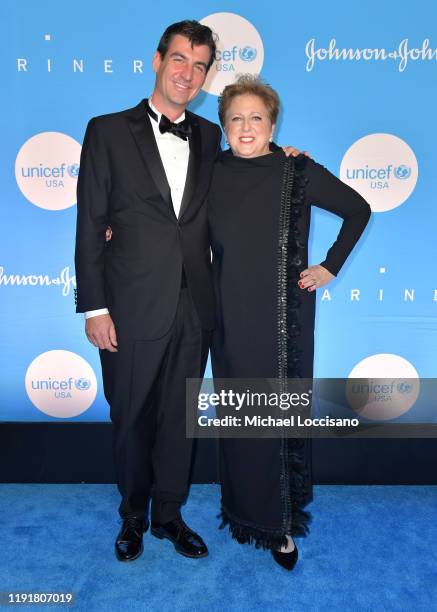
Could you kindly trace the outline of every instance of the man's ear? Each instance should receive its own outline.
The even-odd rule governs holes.
[[[276,126],[275,124],[272,124],[271,139],[273,140],[274,133]]]
[[[161,64],[162,59],[160,53],[157,51],[156,51],[153,56],[152,63],[152,67],[155,73],[157,72]]]

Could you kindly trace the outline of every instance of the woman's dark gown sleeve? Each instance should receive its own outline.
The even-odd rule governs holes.
[[[366,226],[370,215],[370,207],[361,195],[341,181],[320,164],[308,160],[305,170],[305,174],[308,180],[308,184],[306,198],[308,202],[337,215],[343,218],[343,223],[337,238],[329,250],[325,260],[319,263],[336,277]]]

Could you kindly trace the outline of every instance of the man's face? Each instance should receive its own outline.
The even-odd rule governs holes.
[[[159,110],[165,114],[170,109],[174,112],[182,113],[189,102],[197,95],[205,80],[207,73],[207,66],[210,59],[210,48],[206,45],[200,45],[192,47],[190,41],[184,36],[177,34],[172,37],[167,52],[163,59],[158,51],[154,54],[152,65],[156,75],[155,89],[153,95],[153,101]]]

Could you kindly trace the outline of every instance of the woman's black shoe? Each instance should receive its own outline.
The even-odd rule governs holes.
[[[276,550],[272,550],[272,555],[274,559],[280,566],[289,571],[293,569],[298,559],[298,550],[295,544],[295,548],[290,552],[281,552]]]

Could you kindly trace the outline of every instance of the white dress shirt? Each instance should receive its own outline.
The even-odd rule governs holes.
[[[150,108],[157,114],[157,121],[147,114],[147,118],[151,123],[158,149],[170,189],[172,202],[175,214],[178,219],[186,180],[189,157],[189,142],[169,132],[162,134],[159,129],[159,122],[162,115],[149,99]],[[94,310],[85,312],[85,319],[109,313],[107,308]],[[185,119],[185,112],[173,122],[178,123]]]

